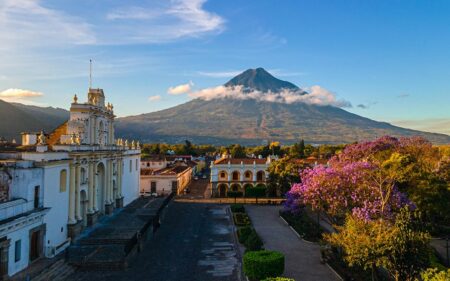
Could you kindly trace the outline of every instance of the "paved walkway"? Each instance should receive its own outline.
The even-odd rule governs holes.
[[[293,278],[297,281],[332,281],[339,280],[327,266],[320,263],[320,247],[316,244],[308,243],[298,238],[292,230],[280,219],[278,214],[280,206],[262,206],[246,205],[245,207],[252,221],[253,225],[263,241],[266,249],[279,251],[285,254],[285,269],[284,276]]]

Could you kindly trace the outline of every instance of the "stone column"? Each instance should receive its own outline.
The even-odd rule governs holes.
[[[72,224],[76,223],[75,216],[75,178],[76,180],[75,171],[75,166],[74,164],[70,164],[70,176],[69,195],[69,207],[68,224]]]
[[[94,198],[94,191],[93,193],[94,185],[94,180],[95,176],[94,171],[94,164],[92,160],[89,160],[88,185],[88,213],[93,213],[94,211],[94,204],[93,206]]]
[[[94,212],[98,211],[99,210],[98,208],[97,193],[98,191],[96,187],[97,184],[96,179],[96,175],[98,171],[97,170],[97,161],[94,160],[93,165],[93,180],[92,178],[93,184],[93,192],[92,190],[93,196],[92,195],[93,201],[93,208]]]
[[[111,205],[113,203],[115,199],[113,195],[114,195],[113,188],[114,188],[113,183],[114,172],[113,167],[113,160],[110,160],[110,169],[109,186],[109,201]]]
[[[117,196],[115,200],[116,202],[116,207],[119,208],[123,207],[123,203],[122,186],[122,181],[123,161],[120,157],[117,162],[117,175],[116,179],[117,183]]]
[[[109,143],[110,145],[114,143],[113,134],[113,126],[112,119],[110,119],[109,122]]]
[[[106,163],[105,180],[105,184],[104,188],[105,190],[104,195],[105,193],[104,199],[104,203],[106,204],[110,204],[110,198],[109,200],[110,194],[110,181],[111,173],[110,166],[111,160],[107,158]]]
[[[76,170],[76,176],[75,195],[76,193],[75,200],[75,216],[78,221],[82,220],[81,216],[80,203],[81,198],[80,197],[80,193],[81,175],[81,167],[80,163],[77,163]]]
[[[122,198],[122,180],[123,164],[123,160],[121,159],[119,159],[117,169],[118,169],[117,176],[117,182],[118,190],[117,195],[118,193],[118,198]]]

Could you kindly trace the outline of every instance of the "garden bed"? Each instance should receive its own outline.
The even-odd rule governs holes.
[[[322,239],[323,228],[319,227],[317,223],[312,221],[310,217],[304,212],[302,212],[299,214],[294,214],[288,211],[280,211],[280,215],[299,235],[305,240],[313,242],[318,242]]]
[[[236,226],[240,227],[247,226],[251,225],[251,223],[250,219],[246,213],[234,213],[233,216],[234,222]]]

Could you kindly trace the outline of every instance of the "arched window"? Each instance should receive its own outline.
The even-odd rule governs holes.
[[[64,192],[66,191],[67,183],[67,171],[64,169],[60,171],[60,192]]]
[[[221,171],[219,174],[219,179],[222,180],[228,180],[228,175],[226,171]]]
[[[257,181],[265,181],[265,172],[263,171],[258,171],[257,174]]]
[[[237,171],[233,171],[232,176],[232,180],[236,181],[240,180],[240,173]]]
[[[80,178],[81,184],[87,183],[86,182],[86,172],[84,168],[81,168],[80,171]]]
[[[252,180],[252,172],[250,171],[246,171],[244,174],[245,179],[248,180]]]

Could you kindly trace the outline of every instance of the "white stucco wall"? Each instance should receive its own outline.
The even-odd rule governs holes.
[[[132,154],[130,153],[123,158],[123,163],[122,186],[122,194],[124,197],[124,206],[130,203],[134,200],[139,197],[140,177],[140,168],[141,164],[140,161],[140,154]]]
[[[44,166],[44,184],[45,190],[44,207],[49,207],[51,208],[47,215],[45,216],[44,221],[47,225],[46,237],[44,239],[44,244],[45,254],[49,256],[48,247],[56,247],[66,241],[67,237],[68,204],[69,180],[70,171],[68,162],[62,162],[62,163]],[[66,183],[66,192],[60,192],[60,172],[65,168],[67,172]]]
[[[42,224],[42,220],[32,224],[22,227],[24,228],[16,229],[15,231],[8,234],[7,237],[10,241],[9,251],[8,256],[9,256],[8,269],[8,275],[11,276],[27,267],[29,263],[29,255],[30,239],[29,234],[30,230]],[[15,242],[21,239],[21,257],[19,261],[15,262]]]

